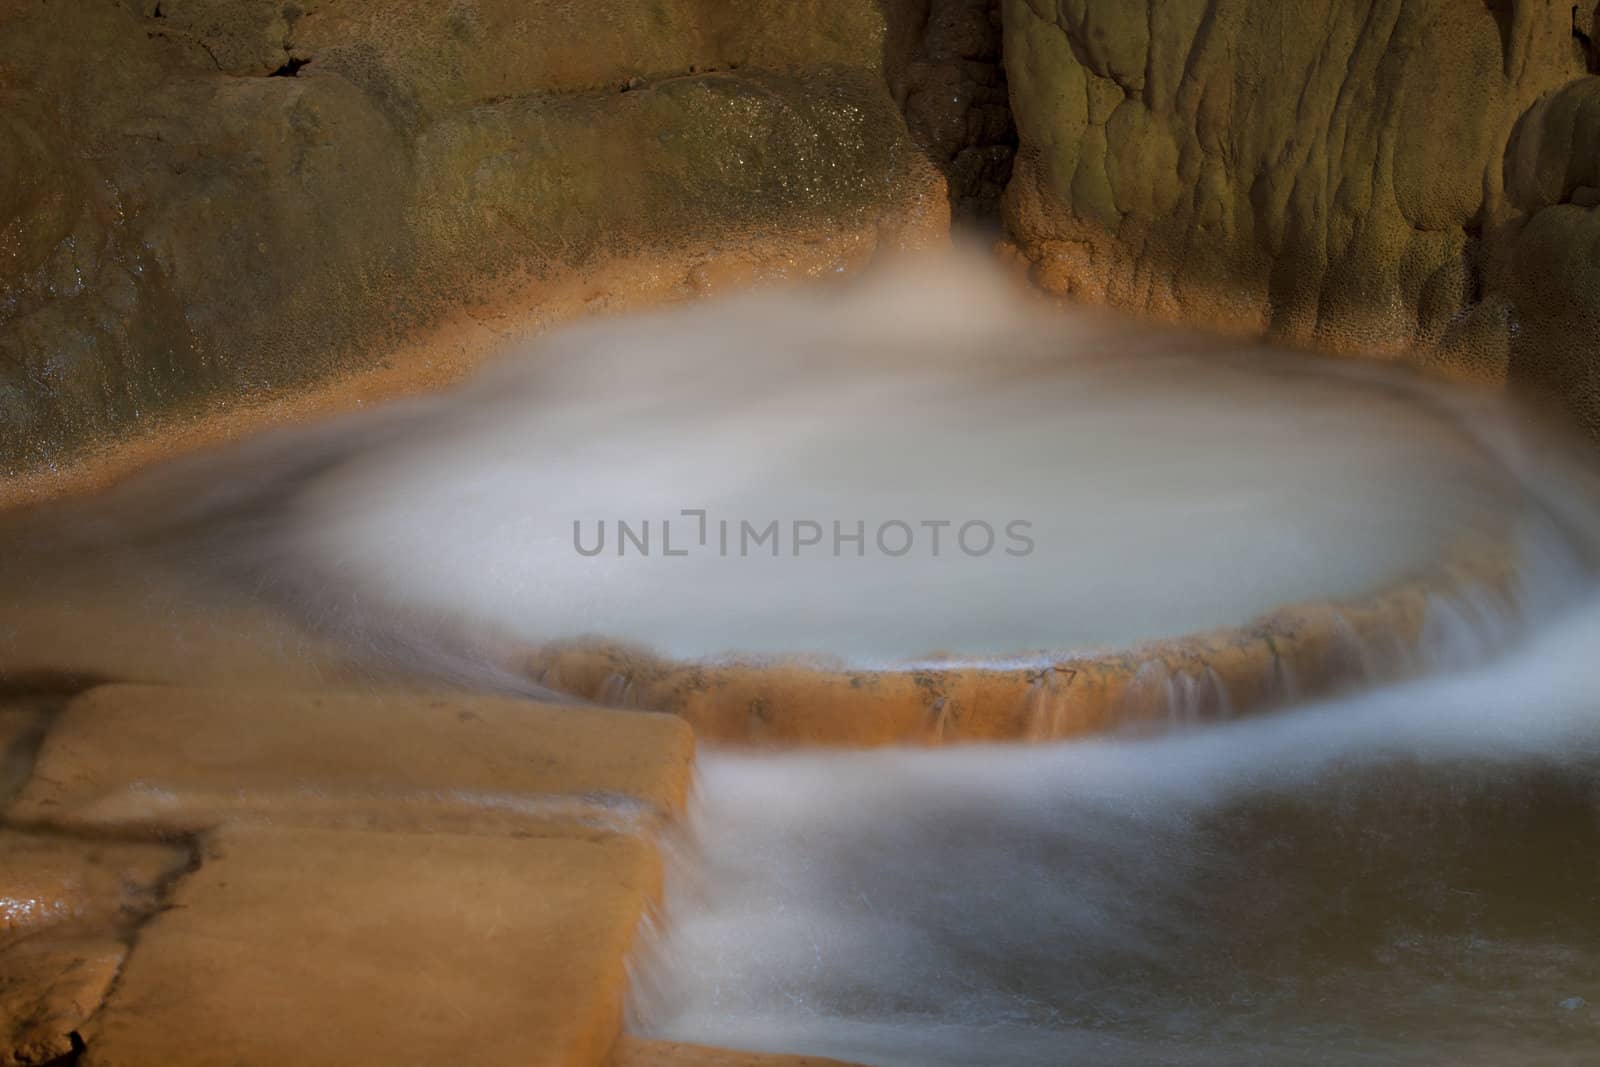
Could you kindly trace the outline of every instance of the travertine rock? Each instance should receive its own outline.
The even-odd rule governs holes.
[[[1048,663],[941,664],[932,660],[911,669],[870,670],[810,659],[729,659],[713,664],[667,660],[635,647],[581,641],[534,650],[525,668],[548,685],[592,699],[681,715],[702,740],[760,746],[852,746],[1048,741],[1116,731],[1163,728],[1171,722],[1174,685],[1188,689],[1189,716],[1202,721],[1262,713],[1342,692],[1357,683],[1412,677],[1431,611],[1456,599],[1507,598],[1515,583],[1511,557],[1500,544],[1465,550],[1435,573],[1391,585],[1353,599],[1284,605],[1246,623],[1112,650],[1063,654]]]
[[[0,945],[50,926],[69,925],[86,928],[110,929],[127,924],[155,906],[157,886],[187,862],[184,850],[160,845],[101,841],[0,829]]]
[[[184,849],[151,844],[118,843],[0,829],[0,1067],[45,1063],[72,1050],[72,1036],[99,1006],[123,959],[126,935],[133,925],[157,906],[159,890],[188,865],[189,853]]]
[[[69,1054],[74,1049],[74,1039],[89,1017],[98,1009],[115,978],[127,950],[123,942],[110,937],[86,938],[39,938],[0,948],[0,1067],[35,1067]]]
[[[280,0],[25,0],[0,9],[0,276],[0,473],[57,463],[87,441],[161,425],[159,418],[251,401],[375,362],[411,330],[506,278],[552,274],[613,254],[755,241],[822,225],[874,233],[893,244],[903,215],[925,214],[937,177],[912,144],[882,76],[885,16],[870,0],[728,5],[707,0],[577,4],[474,0],[430,6],[383,0],[335,4]]]
[[[1486,328],[1507,350],[1512,378],[1567,401],[1592,433],[1600,434],[1600,246],[1600,84],[1600,76],[1579,79],[1540,100],[1519,122],[1504,162],[1509,215],[1494,232],[1486,267]]]
[[[493,0],[419,6],[406,0],[365,0],[359,3],[307,3],[285,30],[281,63],[291,56],[341,72],[357,84],[367,84],[387,106],[439,114],[455,105],[561,91],[622,90],[637,78],[647,83],[697,73],[753,68],[785,72],[833,66],[876,71],[883,62],[885,13],[859,0],[751,0],[734,8],[701,0],[590,0],[584,4]],[[249,6],[210,0],[213,8]]]
[[[53,721],[25,788],[4,814],[37,827],[168,835],[204,831],[197,870],[187,848],[99,842],[83,837],[0,832],[0,1063],[36,1063],[86,1042],[89,1065],[419,1063],[600,1064],[617,1038],[626,983],[625,961],[639,923],[660,892],[660,863],[645,834],[685,804],[692,759],[691,731],[675,717],[449,695],[300,693],[105,685],[72,700]]]
[[[1444,0],[1327,0],[1289,5],[1270,0],[1053,0],[1005,0],[1006,62],[1021,145],[1006,202],[1007,223],[1040,281],[1055,291],[1162,316],[1336,351],[1412,357],[1439,370],[1478,380],[1539,382],[1584,406],[1598,429],[1600,386],[1587,348],[1600,312],[1589,254],[1592,207],[1600,203],[1592,146],[1599,138],[1589,51],[1571,5],[1542,0],[1465,4]]]
[[[952,213],[958,220],[990,222],[997,216],[1000,196],[1009,179],[1016,143],[1002,55],[1000,0],[901,0],[886,6],[892,12],[888,72],[890,86],[905,115],[912,137],[941,170],[948,182]]]
[[[627,837],[542,838],[230,828],[209,839],[200,868],[176,887],[171,907],[145,925],[108,1002],[85,1029],[86,1067],[349,1067],[354,1064],[536,1067],[602,1064],[618,1033],[626,982],[625,961],[642,914],[659,892],[660,868],[650,846]]]
[[[119,685],[99,687],[73,701],[50,730],[29,780],[9,810],[12,817],[74,827],[136,827],[189,833],[232,820],[385,829],[448,829],[471,833],[542,832],[589,834],[644,829],[683,807],[690,781],[693,741],[687,724],[667,715],[547,706],[526,701],[455,695],[305,693]]]

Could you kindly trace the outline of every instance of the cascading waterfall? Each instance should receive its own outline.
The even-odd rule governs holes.
[[[862,669],[1051,661],[1055,656],[1239,625],[1284,604],[1355,596],[1411,578],[1465,547],[1572,541],[1511,453],[1522,445],[1497,407],[1375,368],[1315,361],[1079,313],[1058,316],[1015,294],[985,266],[961,259],[887,272],[856,287],[780,292],[580,326],[553,336],[454,392],[265,435],[233,449],[165,467],[66,517],[45,516],[34,554],[66,559],[119,550],[209,593],[242,593],[371,657],[375,670],[406,669],[515,689],[495,651],[598,634],[682,659],[819,654]],[[1159,680],[1209,714],[1227,709],[1229,696],[1202,672]],[[1388,676],[1413,650],[1380,648],[1370,636],[1352,646],[1374,678]],[[1482,629],[1499,610],[1460,599],[1456,624]],[[51,573],[50,559],[16,565],[23,580]]]
[[[675,854],[661,936],[639,971],[635,1027],[668,1038],[832,1056],[870,1064],[1590,1063],[1600,1040],[1600,604],[1592,597],[1510,654],[1486,664],[1270,716],[1139,739],[1100,739],[1047,745],[763,755],[703,751],[695,815]]]
[[[1600,1042],[1600,493],[1586,453],[1489,398],[1368,365],[1327,363],[1031,305],[982,269],[959,263],[889,273],[854,290],[772,294],[580,327],[549,338],[458,391],[273,434],[142,476],[104,498],[41,511],[7,527],[0,579],[17,617],[0,669],[187,680],[208,669],[270,680],[313,643],[369,676],[549,696],[519,667],[530,646],[599,634],[693,663],[803,653],[862,670],[1021,662],[1047,671],[1058,656],[1241,625],[1284,604],[1330,601],[1343,691],[1331,698],[1287,658],[1269,665],[1276,714],[1237,719],[1242,700],[1210,663],[1137,663],[1131,685],[1167,711],[1155,729],[1060,744],[751,754],[704,745],[694,815],[674,844],[664,922],[638,969],[635,1028],[707,1044],[832,1055],[871,1064],[1588,1063]],[[1344,601],[1427,577],[1463,548],[1504,562],[1503,579],[1432,584],[1415,634],[1362,625]],[[721,521],[778,530],[776,548],[720,552]],[[253,630],[223,657],[215,643],[247,606]],[[969,522],[998,534],[983,553],[958,540]],[[617,540],[619,522],[651,532],[653,552]],[[1058,735],[1042,694],[1034,736]],[[627,703],[630,683],[619,676],[602,695]],[[999,539],[1019,520],[1033,548]]]
[[[693,817],[674,843],[666,911],[635,982],[634,1028],[655,1036],[839,1057],[871,1065],[1072,1064],[1590,1064],[1600,1043],[1600,536],[1600,497],[1585,446],[1566,446],[1495,405],[1441,403],[1519,483],[1535,514],[1518,529],[1513,594],[1472,585],[1432,599],[1418,646],[1358,648],[1368,679],[1407,679],[1296,707],[1275,715],[1225,723],[1227,692],[1210,679],[1148,672],[1166,691],[1171,729],[1157,736],[1099,738],[1042,745],[769,754],[704,750]]]

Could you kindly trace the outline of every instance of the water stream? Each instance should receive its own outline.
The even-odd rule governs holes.
[[[1515,581],[1436,599],[1404,679],[1253,720],[1190,725],[1193,683],[1169,679],[1173,731],[1039,746],[755,754],[704,748],[693,817],[672,844],[667,907],[651,949],[639,959],[633,1026],[652,1035],[745,1048],[817,1053],[879,1065],[1370,1063],[1584,1064],[1600,1058],[1600,504],[1587,452],[1489,398],[1369,366],[1329,363],[1034,306],[982,269],[962,264],[894,273],[856,288],[775,294],[579,327],[545,340],[455,392],[269,435],[145,474],[107,495],[9,519],[0,556],[0,672],[11,686],[46,677],[349,685],[394,679],[548,696],[517,669],[519,648],[592,633],[686,659],[821,653],[858,666],[1044,657],[1239,623],[1288,601],[1357,596],[1427,573],[1462,547],[1504,554]]]
[[[661,940],[640,973],[636,1026],[654,1035],[740,1047],[809,1052],[873,1064],[1592,1064],[1600,1044],[1600,603],[1591,601],[1500,662],[1287,713],[1138,740],[1094,740],[1042,746],[759,756],[703,752],[696,817],[675,856]]]

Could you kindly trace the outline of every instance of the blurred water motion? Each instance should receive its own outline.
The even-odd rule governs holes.
[[[1516,572],[1512,590],[1436,605],[1415,679],[1250,722],[1052,746],[756,756],[706,751],[695,818],[675,845],[664,934],[640,969],[636,1027],[672,1038],[896,1064],[1589,1063],[1600,1044],[1600,502],[1586,455],[1490,398],[1419,382],[1377,366],[1334,364],[1034,305],[981,265],[960,260],[885,271],[859,285],[771,293],[581,326],[542,339],[456,392],[275,433],[143,474],[111,493],[10,517],[0,539],[0,670],[9,689],[74,686],[99,678],[299,685],[445,684],[552,697],[516,669],[521,652],[536,643],[600,634],[687,659],[818,653],[874,668],[1103,648],[1240,622],[1286,602],[1357,595],[1424,573],[1466,543],[1505,552]],[[779,531],[774,545],[721,547],[721,520]],[[996,535],[982,553],[958,538],[975,521]],[[1195,695],[1171,688],[1174,722]]]

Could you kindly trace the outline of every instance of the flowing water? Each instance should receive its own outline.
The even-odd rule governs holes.
[[[452,393],[275,434],[149,473],[104,496],[11,520],[0,559],[0,676],[21,688],[44,678],[352,684],[405,680],[547,696],[518,666],[529,645],[598,633],[689,660],[816,653],[858,665],[1016,661],[1236,624],[1288,601],[1355,596],[1421,575],[1464,548],[1502,553],[1516,577],[1435,597],[1421,641],[1347,697],[1248,720],[1042,746],[753,754],[704,749],[693,817],[673,843],[661,933],[638,963],[634,1028],[675,1039],[891,1064],[1600,1063],[1600,500],[1586,453],[1492,400],[1375,368],[1315,361],[1034,307],[971,265],[894,274],[858,289],[770,295],[567,330]],[[1194,696],[1171,686],[1174,721]]]
[[[679,845],[661,939],[638,981],[637,1027],[659,1036],[757,1049],[803,1051],[872,1064],[1590,1064],[1600,1055],[1600,610],[1587,606],[1498,664],[1276,716],[1138,740],[1098,740],[1043,746],[762,756],[704,753],[693,836]]]

